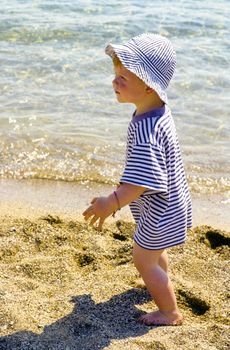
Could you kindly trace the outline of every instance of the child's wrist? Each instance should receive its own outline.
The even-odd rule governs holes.
[[[120,201],[118,195],[116,191],[113,192],[117,206],[117,210],[120,210],[121,208]]]
[[[116,212],[121,209],[120,201],[118,195],[116,191],[115,192],[114,190],[113,195],[115,202],[115,210],[113,212],[112,216],[115,217]]]

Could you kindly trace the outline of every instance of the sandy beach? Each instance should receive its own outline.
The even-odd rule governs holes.
[[[228,349],[229,319],[227,314],[229,307],[229,244],[230,238],[227,215],[228,206],[224,202],[222,208],[215,208],[215,199],[194,198],[194,227],[188,234],[188,239],[186,245],[169,249],[170,263],[170,275],[174,283],[179,305],[185,319],[184,325],[176,327],[148,327],[137,323],[138,316],[155,308],[132,263],[132,237],[134,225],[128,209],[122,210],[116,218],[108,220],[102,233],[90,227],[82,219],[81,212],[92,196],[111,191],[111,186],[104,186],[88,184],[80,185],[55,182],[2,180],[0,186],[1,202],[0,206],[1,214],[0,230],[1,242],[0,262],[1,266],[0,311],[0,350],[36,350],[49,349],[54,350],[139,349],[166,350]]]
[[[190,0],[156,1],[145,0],[101,1],[46,0],[38,1],[13,0],[1,2],[0,23],[1,58],[0,73],[1,100],[0,117],[0,350],[230,350],[229,285],[230,202],[229,159],[230,139],[229,116],[230,105],[229,46],[230,17],[228,13],[229,1],[194,1]],[[94,197],[110,194],[114,190],[125,168],[127,133],[134,112],[149,111],[154,101],[149,101],[132,86],[130,100],[128,94],[124,100],[136,103],[117,103],[122,100],[114,90],[114,79],[119,75],[105,51],[108,44],[121,44],[142,33],[160,34],[171,41],[176,52],[177,61],[175,74],[167,89],[168,100],[175,124],[193,205],[193,227],[188,233],[186,244],[168,250],[170,265],[169,273],[174,285],[179,307],[185,322],[179,327],[149,327],[138,323],[139,316],[156,308],[133,264],[132,255],[134,224],[129,208],[123,208],[113,217],[108,218],[101,233],[83,221],[82,213]],[[149,56],[151,47],[149,42],[141,50],[131,43],[123,64],[138,76],[144,73],[143,80],[163,97],[172,69],[169,63],[176,54],[169,55],[169,45],[166,49],[154,44],[153,54],[159,49],[164,60]],[[147,123],[135,140],[144,139],[144,150],[148,139],[144,137],[151,123]],[[148,174],[147,156],[138,156]],[[160,131],[158,135],[165,141],[168,134]],[[174,169],[180,173],[183,167],[178,162]],[[128,80],[123,86],[133,85]],[[132,97],[132,90],[139,93]],[[170,153],[174,163],[174,152]]]

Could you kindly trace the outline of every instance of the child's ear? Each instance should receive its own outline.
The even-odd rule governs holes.
[[[147,86],[146,87],[145,89],[148,94],[152,93],[154,91],[151,87]]]

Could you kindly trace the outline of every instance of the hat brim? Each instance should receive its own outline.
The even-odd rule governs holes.
[[[111,57],[117,56],[121,62],[123,66],[145,82],[145,84],[154,90],[158,95],[163,102],[167,104],[168,100],[166,91],[161,87],[159,81],[158,83],[157,77],[153,76],[152,72],[150,73],[148,68],[139,59],[136,55],[135,52],[125,45],[120,45],[108,44],[105,49],[105,53]]]

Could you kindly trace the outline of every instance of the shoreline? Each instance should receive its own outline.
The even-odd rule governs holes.
[[[64,218],[68,218],[80,221],[83,221],[82,213],[93,197],[110,194],[114,186],[95,183],[90,183],[83,184],[60,181],[44,180],[28,180],[0,179],[0,217],[8,216],[22,218],[37,218],[43,215],[55,215]],[[192,194],[193,210],[193,227],[204,225],[212,226],[218,229],[225,230],[229,230],[230,226],[229,214],[230,210],[230,202],[226,198],[219,195],[208,195]],[[133,221],[128,205],[116,214],[116,219],[120,219],[129,221]],[[114,218],[108,218],[106,222],[112,222]]]

